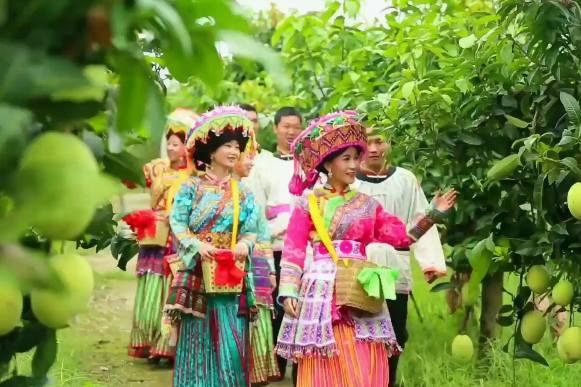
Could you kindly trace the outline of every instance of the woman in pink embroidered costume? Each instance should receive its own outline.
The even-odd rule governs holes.
[[[365,314],[346,306],[337,307],[335,290],[338,266],[316,229],[325,232],[341,260],[366,260],[365,247],[372,242],[386,243],[398,247],[407,247],[420,237],[454,205],[456,194],[453,190],[441,196],[437,195],[430,210],[413,224],[406,226],[395,217],[385,212],[375,199],[348,188],[354,181],[360,158],[367,146],[366,129],[359,123],[355,111],[346,111],[327,115],[311,124],[292,145],[296,164],[295,176],[288,187],[294,195],[300,195],[307,188],[312,188],[322,172],[329,178],[324,188],[315,189],[312,197],[301,195],[293,211],[285,241],[281,265],[282,269],[278,302],[282,302],[286,313],[279,336],[276,353],[298,362],[298,387],[383,387],[389,384],[388,357],[399,350],[387,308],[377,315]],[[308,242],[313,246],[314,260],[305,272],[304,262]],[[306,175],[305,181],[301,177],[301,168]],[[318,215],[312,216],[317,209]]]
[[[174,197],[181,183],[189,174],[187,167],[185,145],[188,131],[194,126],[198,116],[190,110],[179,108],[168,117],[166,137],[167,157],[153,160],[143,167],[146,185],[150,189],[151,211],[140,211],[123,218],[137,234],[140,245],[137,267],[138,281],[128,355],[133,357],[146,358],[153,363],[159,362],[161,358],[174,359],[175,347],[161,335],[161,328],[163,309],[171,281],[171,273],[167,268],[165,260],[175,254],[175,248],[169,228],[169,221],[168,217],[172,207]]]

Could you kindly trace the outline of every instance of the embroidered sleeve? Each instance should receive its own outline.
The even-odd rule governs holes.
[[[170,223],[171,229],[177,240],[178,244],[178,255],[188,269],[194,268],[199,258],[198,252],[202,242],[196,238],[189,225],[189,218],[192,211],[192,204],[195,193],[196,187],[191,181],[187,181],[181,187],[175,197],[172,211],[170,215]]]
[[[306,252],[309,240],[309,232],[313,227],[310,215],[308,209],[306,197],[302,197],[297,200],[296,205],[292,213],[288,229],[285,238],[281,261],[281,273],[278,303],[282,302],[282,298],[289,297],[298,298],[298,294],[301,276],[305,266]]]
[[[241,222],[240,232],[238,238],[238,243],[245,243],[248,247],[250,254],[257,240],[258,225],[260,214],[260,208],[255,201],[253,193],[245,186],[241,186],[240,189],[241,193],[240,210],[246,212],[245,217],[243,222]]]
[[[378,205],[376,214],[375,241],[389,244],[397,248],[406,248],[413,244],[422,236],[436,223],[441,219],[439,212],[432,207],[413,222],[406,226],[399,218],[384,211],[380,204]]]
[[[151,187],[152,181],[152,176],[151,172],[152,164],[150,163],[143,165],[143,171],[145,178],[146,187],[149,188]]]

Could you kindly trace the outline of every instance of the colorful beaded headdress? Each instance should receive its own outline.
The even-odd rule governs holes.
[[[195,125],[190,130],[187,137],[187,149],[191,159],[196,148],[200,146],[208,143],[209,133],[212,132],[218,136],[226,131],[231,131],[240,132],[244,138],[248,136],[249,140],[243,154],[255,154],[257,146],[253,129],[253,124],[249,119],[245,111],[237,106],[218,106],[200,116]]]
[[[360,147],[365,154],[367,147],[367,140],[366,129],[358,120],[356,111],[341,111],[326,115],[310,123],[309,127],[299,135],[291,145],[291,151],[294,155],[295,167],[295,172],[289,184],[289,191],[294,195],[301,195],[306,188],[312,188],[316,182],[319,176],[317,168],[329,154],[341,149],[353,146]],[[300,170],[306,175],[304,180]]]
[[[195,125],[199,117],[198,115],[191,110],[186,108],[177,108],[168,116],[168,120],[166,128],[166,135],[171,132],[176,134],[180,133],[184,133],[184,138],[187,139],[188,134]]]

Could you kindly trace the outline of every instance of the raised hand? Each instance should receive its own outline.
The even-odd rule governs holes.
[[[442,195],[440,189],[434,199],[434,205],[437,210],[441,212],[446,212],[450,210],[454,205],[457,197],[457,193],[454,189],[450,189],[449,191]]]

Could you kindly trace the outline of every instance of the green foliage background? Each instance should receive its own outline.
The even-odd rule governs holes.
[[[337,109],[358,109],[368,124],[383,128],[393,144],[388,161],[414,171],[427,193],[454,186],[461,194],[457,208],[443,234],[452,269],[472,272],[471,287],[495,288],[494,297],[502,301],[502,281],[489,286],[489,279],[507,270],[522,277],[511,304],[486,306],[501,325],[514,325],[514,345],[504,348],[516,356],[547,364],[542,357],[519,337],[519,320],[533,307],[523,275],[532,264],[548,263],[555,278],[568,278],[577,288],[571,310],[580,310],[580,282],[581,223],[572,217],[565,202],[570,185],[581,180],[580,137],[581,111],[579,107],[581,43],[581,7],[576,0],[477,1],[473,0],[421,0],[385,2],[389,12],[382,22],[366,26],[355,21],[361,4],[358,0],[329,1],[326,12],[282,15],[275,8],[247,19],[232,10],[227,0],[50,1],[0,2],[0,167],[4,173],[0,182],[0,266],[47,250],[50,242],[29,227],[29,219],[20,219],[16,228],[11,217],[15,193],[10,189],[21,153],[35,136],[49,130],[70,131],[83,138],[92,148],[106,174],[143,185],[140,167],[158,151],[167,112],[180,105],[202,112],[219,103],[252,103],[261,111],[263,128],[260,139],[265,147],[273,150],[272,114],[284,104],[299,108],[308,120]],[[121,268],[135,255],[135,242],[115,233],[118,217],[109,206],[103,206],[78,243],[81,248],[111,248]],[[27,351],[53,337],[27,313],[24,327],[0,339],[0,352],[0,381],[15,352]],[[108,95],[104,100],[54,100],[55,92],[74,92],[91,84],[81,71],[85,65],[103,65],[109,70]],[[519,154],[520,165],[513,174],[502,180],[488,179],[486,173],[493,164],[512,154]],[[34,377],[20,377],[18,385],[44,385],[40,370]],[[215,47],[216,41],[225,41],[234,57],[223,60]],[[28,253],[15,256],[5,253],[5,247],[16,245]],[[24,336],[37,338],[21,348],[16,345]],[[38,360],[47,371],[54,358]],[[440,284],[434,291],[455,287],[456,283]],[[25,278],[41,286],[51,286],[38,278]],[[0,383],[7,387],[13,378]]]

